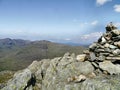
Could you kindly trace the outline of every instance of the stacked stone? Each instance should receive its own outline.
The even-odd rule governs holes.
[[[110,24],[111,25],[107,25],[106,29],[106,33],[103,34],[98,40],[98,42],[96,42],[89,46],[90,56],[90,60],[93,61],[99,61],[110,60],[111,62],[120,61],[120,30],[117,29],[114,25]]]
[[[86,60],[91,62],[94,67],[95,67],[97,71],[104,72],[106,72],[110,74],[120,74],[120,30],[116,29],[118,28],[116,27],[111,23],[110,24],[106,26],[106,33],[103,34],[98,40],[98,41],[89,46],[89,50],[85,50],[84,53],[84,54],[77,56],[77,60],[86,61]]]

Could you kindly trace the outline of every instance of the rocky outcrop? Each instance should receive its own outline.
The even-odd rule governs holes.
[[[96,76],[95,72],[95,68],[92,62],[88,61],[84,61],[84,62],[76,60],[76,56],[74,54],[70,55],[71,54],[67,53],[62,57],[58,57],[50,60],[46,59],[45,59],[41,61],[35,61],[27,68],[23,70],[16,72],[11,80],[9,80],[7,84],[2,90],[72,90],[70,89],[79,90],[120,90],[117,88],[120,88],[119,83],[120,81],[119,76],[112,76],[104,75],[100,74]],[[105,66],[103,66],[102,62],[101,62],[99,67],[104,68],[102,69],[106,70]],[[111,70],[110,69],[111,73],[115,73]]]
[[[34,90],[61,90],[61,88],[68,88],[65,85],[73,82],[77,84],[77,82],[80,82],[86,80],[86,76],[88,76],[92,74],[94,70],[94,68],[90,62],[88,61],[83,62],[79,61],[76,60],[76,56],[74,54],[70,55],[71,54],[67,53],[62,57],[55,58],[51,60],[44,60],[37,62],[39,61],[34,61],[28,68],[21,71],[16,72],[13,78],[6,84],[8,85],[1,90],[24,90],[24,89],[27,85],[28,81],[33,77],[30,75],[34,74],[36,78],[36,84],[34,87],[32,84],[25,90],[32,90],[32,88],[38,88]],[[71,78],[74,80],[72,81],[68,81],[69,78]]]
[[[83,54],[79,55],[71,54],[67,53],[62,57],[57,57],[53,59],[46,59],[39,61],[35,61],[25,69],[20,71],[16,72],[14,76],[11,80],[9,80],[7,84],[2,90],[119,90],[120,86],[120,78],[119,80],[120,74],[120,67],[119,63],[120,59],[119,38],[120,37],[119,30],[115,29],[117,28],[112,26],[107,26],[106,29],[107,29],[105,34],[102,35],[98,41],[98,42],[93,43],[89,48],[89,50],[85,50]]]

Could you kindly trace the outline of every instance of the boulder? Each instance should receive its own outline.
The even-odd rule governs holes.
[[[106,42],[106,40],[103,36],[102,39],[101,44],[107,43]]]
[[[120,30],[114,29],[116,30],[112,30],[112,32],[111,32],[113,36],[117,36],[120,35]]]
[[[80,54],[82,55],[77,55],[76,60],[79,61],[85,61],[87,57],[87,55],[85,54]]]
[[[102,44],[106,43],[106,40],[104,36],[102,36],[98,39],[98,43]]]
[[[109,48],[112,49],[117,49],[117,47],[113,45],[110,45]]]
[[[118,36],[112,37],[112,41],[116,42],[120,41],[120,35]]]
[[[109,48],[110,44],[106,43],[104,46],[105,48]]]
[[[118,28],[114,25],[113,24],[111,21],[108,25],[107,23],[106,30],[106,32],[109,32],[116,29]]]
[[[113,51],[113,55],[114,55],[116,56],[120,54],[120,49],[117,49]]]
[[[91,54],[90,53],[90,51],[88,50],[84,50],[83,53],[87,55]]]
[[[31,72],[29,69],[24,69],[24,70],[16,72],[14,76],[11,80],[8,81],[7,86],[2,89],[3,90],[24,90],[24,89],[26,86],[28,82],[31,78],[32,73]],[[31,88],[33,87],[28,87]]]
[[[116,42],[114,42],[114,45],[118,46],[120,49],[120,41]]]
[[[112,61],[104,61],[100,63],[99,62],[99,66],[103,71],[107,71],[109,74],[113,75],[114,74],[120,74],[120,65],[115,65],[112,63],[110,62]]]
[[[90,51],[94,51],[97,46],[96,42],[95,44],[94,42],[93,44],[89,46],[89,49]]]

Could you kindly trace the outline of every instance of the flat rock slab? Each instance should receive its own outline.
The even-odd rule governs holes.
[[[100,63],[99,62],[99,66],[102,70],[106,71],[112,75],[115,74],[120,74],[120,65],[115,65],[112,63],[110,62],[112,61],[105,61]]]
[[[115,56],[117,57],[114,56],[112,57],[106,57],[107,60],[120,60],[120,56]]]

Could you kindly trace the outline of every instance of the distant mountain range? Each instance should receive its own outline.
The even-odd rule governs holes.
[[[79,54],[82,53],[83,50],[87,48],[79,46],[64,45],[66,44],[55,43],[48,41],[44,40],[38,41],[31,41],[19,39],[14,39],[7,38],[3,39],[0,39],[0,71],[5,70],[17,70],[22,69],[29,65],[33,60],[40,60],[46,58],[52,58],[62,56],[67,52]]]

